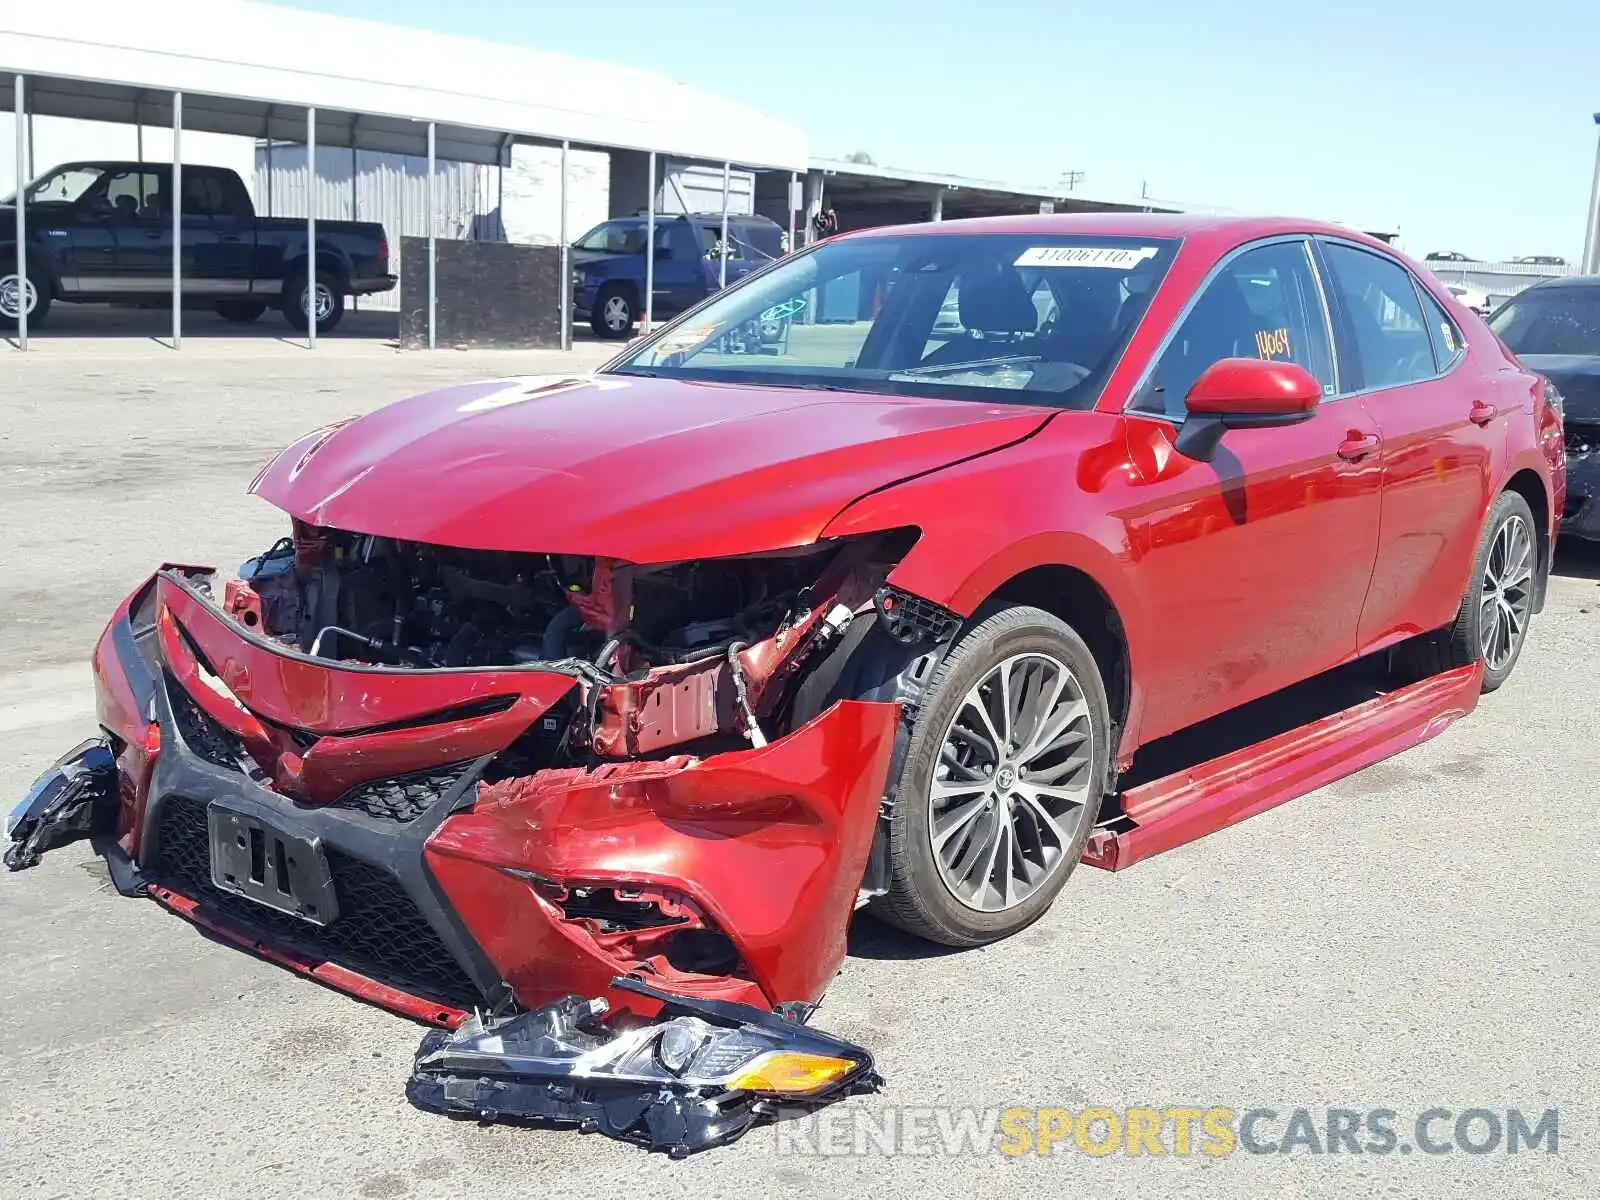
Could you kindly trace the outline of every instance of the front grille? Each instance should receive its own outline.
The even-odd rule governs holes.
[[[294,947],[388,985],[458,1007],[470,1008],[481,999],[478,990],[390,871],[323,844],[339,904],[340,917],[327,926],[315,926],[216,888],[211,881],[209,829],[205,802],[172,795],[164,803],[157,829],[156,877],[163,884],[282,944]]]
[[[242,740],[207,714],[177,680],[168,673],[166,680],[166,689],[178,731],[186,745],[199,757],[212,764],[229,770],[238,771],[247,752]]]
[[[460,780],[464,767],[456,765],[449,767],[364,783],[348,791],[335,802],[336,807],[354,810],[375,818],[405,824],[420,817]]]

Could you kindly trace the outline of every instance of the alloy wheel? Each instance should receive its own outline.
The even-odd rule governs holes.
[[[963,698],[942,740],[929,794],[929,835],[940,878],[952,895],[966,907],[985,912],[1003,912],[1022,904],[1062,868],[1084,821],[1092,819],[1091,790],[1096,768],[1090,711],[1081,683],[1064,663],[1050,655],[1030,652],[1011,656],[992,668]]]
[[[1525,636],[1531,614],[1534,540],[1530,528],[1522,517],[1513,513],[1501,524],[1494,537],[1485,565],[1480,595],[1479,628],[1480,648],[1486,668],[1494,672],[1504,669],[1515,657]]]
[[[619,332],[631,326],[631,313],[626,300],[619,296],[611,296],[605,302],[602,312],[602,319],[609,329]]]
[[[26,281],[25,288],[19,285],[19,276],[14,273],[0,277],[0,317],[15,322],[23,309],[20,297],[25,296],[26,313],[32,314],[37,307],[38,297],[37,289],[32,280]]]
[[[314,292],[316,307],[316,320],[319,325],[327,321],[331,316],[334,305],[334,300],[332,290],[328,285],[318,282],[314,289],[308,287],[301,297],[302,312],[309,312],[309,298]]]

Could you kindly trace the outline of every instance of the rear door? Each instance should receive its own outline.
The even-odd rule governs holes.
[[[1140,734],[1148,741],[1322,672],[1352,657],[1377,545],[1380,502],[1376,425],[1357,400],[1342,399],[1331,346],[1330,326],[1308,239],[1297,237],[1252,243],[1223,258],[1169,336],[1130,404],[1130,453],[1141,469],[1133,512],[1123,514],[1134,542],[1138,586],[1157,629],[1143,663],[1145,701]],[[1211,464],[1176,454],[1171,442],[1185,414],[1183,398],[1200,374],[1218,359],[1238,356],[1297,362],[1323,384],[1324,397],[1314,417],[1293,427],[1229,430]]]
[[[158,294],[169,290],[172,271],[173,246],[172,177],[170,167],[149,167],[125,173],[128,180],[139,179],[137,194],[141,197],[136,216],[125,215],[116,226],[112,292],[123,294]],[[197,179],[204,179],[204,172],[179,172],[186,199],[181,224],[182,248],[180,262],[185,292],[195,295],[212,294],[215,289],[214,251],[219,237],[210,215],[188,212],[188,199],[198,191]],[[131,196],[135,186],[112,180],[112,188],[124,187]],[[133,214],[133,207],[119,203],[124,214]]]
[[[200,168],[184,172],[183,187],[186,253],[192,249],[194,277],[198,288],[219,296],[249,294],[253,277],[257,274],[255,259],[256,242],[253,203],[240,178],[232,171]]]
[[[708,269],[714,266],[706,258],[693,227],[686,218],[667,218],[657,224],[655,231],[655,256],[653,280],[655,314],[680,312],[704,299],[715,287],[714,278],[708,287]]]
[[[1460,329],[1412,272],[1392,256],[1352,243],[1326,238],[1318,240],[1333,303],[1341,375],[1349,392],[1374,417],[1381,438],[1382,508],[1377,556],[1360,623],[1359,642],[1363,654],[1448,623],[1457,610],[1476,550],[1482,521],[1492,498],[1491,464],[1495,446],[1503,443],[1511,403],[1472,364]]]

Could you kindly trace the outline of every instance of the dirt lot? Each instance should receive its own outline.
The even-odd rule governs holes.
[[[859,919],[845,966],[817,1021],[878,1051],[889,1090],[840,1107],[880,1119],[895,1106],[1273,1108],[1259,1136],[1276,1140],[1294,1108],[1396,1109],[1402,1141],[1424,1109],[1559,1110],[1559,1154],[1259,1154],[1088,1157],[1067,1140],[1057,1156],[986,1154],[823,1157],[790,1153],[771,1130],[682,1164],[572,1133],[477,1127],[410,1110],[401,1088],[420,1030],[209,940],[151,903],[118,898],[88,850],[76,846],[0,883],[0,1195],[178,1197],[678,1195],[700,1197],[794,1194],[1317,1196],[1595,1195],[1600,881],[1595,849],[1600,843],[1600,553],[1568,552],[1514,679],[1469,718],[1426,746],[1118,877],[1083,869],[1045,920],[1009,943],[947,955]],[[552,369],[552,355],[403,354],[354,340],[308,351],[268,338],[245,345],[200,339],[179,355],[150,343],[42,344],[37,355],[0,354],[0,802],[7,808],[42,766],[92,729],[85,654],[114,602],[160,558],[233,564],[279,535],[282,521],[243,487],[274,449],[305,428],[441,383]]]

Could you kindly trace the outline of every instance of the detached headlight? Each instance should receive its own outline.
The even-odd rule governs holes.
[[[569,996],[538,1010],[496,1020],[473,1016],[453,1032],[432,1032],[422,1042],[406,1092],[413,1103],[433,1111],[565,1123],[682,1156],[736,1139],[783,1103],[816,1106],[856,1092],[875,1090],[881,1082],[868,1051],[785,1016],[744,1004],[678,997],[630,977],[614,979],[611,987],[645,996],[662,1004],[653,1022],[610,1023],[606,1001]]]

